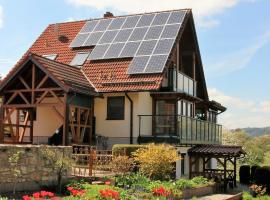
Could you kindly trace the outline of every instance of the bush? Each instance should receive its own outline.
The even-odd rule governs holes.
[[[137,150],[141,148],[145,148],[147,146],[145,145],[140,145],[124,144],[115,144],[117,145],[113,145],[112,152],[113,156],[125,155],[131,157],[132,153],[137,151]]]
[[[260,167],[256,169],[254,177],[254,180],[257,185],[262,185],[267,187],[269,193],[270,189],[270,167],[268,166],[263,166],[265,167]]]
[[[251,172],[250,181],[253,182],[254,182],[254,178],[256,169],[260,166],[255,165],[251,167]]]
[[[173,164],[178,160],[180,159],[175,148],[172,146],[164,144],[154,145],[156,144],[149,144],[145,148],[141,148],[136,151],[133,155],[134,156],[134,160],[138,163],[139,167],[139,171],[151,179],[158,180],[168,180],[170,177],[171,172],[174,168]]]
[[[128,157],[129,156],[116,156],[118,157],[114,157],[110,164],[111,170],[117,174],[125,174],[131,172],[134,166],[134,161],[133,159]]]
[[[240,179],[240,183],[245,184],[249,184],[251,179],[250,180],[251,176],[250,171],[250,166],[248,165],[244,165],[240,167],[239,173]]]

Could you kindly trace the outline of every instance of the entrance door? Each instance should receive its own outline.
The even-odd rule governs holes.
[[[162,136],[176,135],[176,105],[175,101],[169,100],[157,100],[156,103],[156,115],[154,118],[154,126],[155,134],[161,136]]]

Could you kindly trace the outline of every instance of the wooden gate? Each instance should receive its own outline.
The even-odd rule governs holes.
[[[73,176],[84,177],[98,177],[107,176],[112,174],[111,171],[110,164],[112,160],[112,151],[108,150],[96,150],[96,148],[92,146],[82,145],[74,145],[73,148],[73,152],[72,156],[75,162],[72,168],[72,174]]]

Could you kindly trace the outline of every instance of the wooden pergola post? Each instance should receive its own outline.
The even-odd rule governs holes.
[[[235,156],[234,159],[234,187],[237,187],[236,174],[237,168],[236,170],[237,164],[237,160]]]
[[[68,96],[66,93],[64,96],[64,111],[63,126],[63,132],[62,141],[62,145],[68,145],[68,140],[69,124],[69,111]]]
[[[226,192],[227,188],[227,159],[228,158],[224,157],[224,192]]]

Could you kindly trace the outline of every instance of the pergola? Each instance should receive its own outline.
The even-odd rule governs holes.
[[[233,187],[236,187],[236,176],[237,170],[236,172],[237,159],[246,154],[245,153],[241,146],[218,145],[212,144],[214,145],[209,144],[205,145],[197,145],[188,150],[189,160],[189,177],[192,178],[196,176],[202,176],[207,178],[216,180],[224,183],[224,191],[226,191],[228,183],[232,183]],[[218,164],[221,166],[221,169],[211,169],[211,167],[208,167],[208,163],[212,160],[210,159],[216,159]],[[199,163],[202,163],[202,169],[199,169]],[[233,168],[229,168],[229,164],[231,164]]]
[[[2,104],[0,120],[0,143],[12,143],[14,144],[33,143],[35,135],[40,129],[38,126],[34,131],[34,123],[36,123],[36,116],[39,108],[47,108],[53,110],[54,114],[60,122],[62,129],[62,144],[67,145],[73,143],[78,144],[82,144],[86,136],[91,144],[92,132],[93,98],[96,93],[79,68],[67,65],[38,56],[34,54],[29,54],[14,68],[0,84],[0,95],[2,98]],[[48,115],[45,119],[49,126],[52,121]],[[7,138],[6,132],[9,133]],[[26,141],[25,135],[28,136]]]

